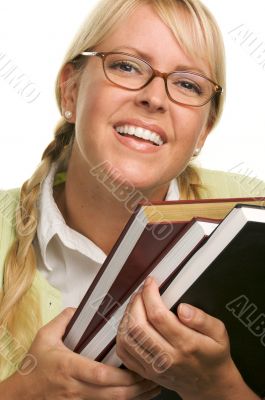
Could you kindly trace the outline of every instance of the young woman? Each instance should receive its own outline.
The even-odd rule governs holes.
[[[148,367],[121,338],[117,339],[119,354],[129,369],[123,370],[88,360],[72,352],[62,344],[62,335],[75,310],[66,307],[76,307],[129,219],[131,211],[118,196],[113,196],[113,187],[120,187],[124,192],[135,189],[151,201],[167,199],[210,197],[225,197],[254,195],[254,187],[241,185],[237,176],[194,168],[189,164],[194,155],[200,151],[209,133],[221,115],[225,82],[224,54],[221,36],[213,18],[207,9],[197,0],[102,0],[83,26],[70,48],[58,76],[57,96],[62,118],[56,130],[54,139],[44,152],[41,164],[20,190],[1,193],[0,230],[1,234],[0,257],[1,282],[2,286],[0,316],[1,367],[0,399],[151,399],[158,395],[160,384],[174,392],[163,398],[179,398],[177,392],[184,400],[201,399],[237,399],[254,400],[258,398],[244,382],[230,356],[228,339],[223,323],[197,309],[183,306],[179,309],[178,319],[163,307],[154,282],[149,283],[130,305],[132,315],[136,314],[151,336],[170,353],[174,364],[162,374],[157,374]],[[105,185],[98,181],[91,170],[107,164]]]

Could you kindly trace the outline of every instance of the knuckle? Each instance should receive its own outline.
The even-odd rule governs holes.
[[[190,356],[194,356],[201,352],[201,350],[198,346],[198,343],[194,342],[196,341],[191,341],[188,347],[188,349],[187,349]]]
[[[199,349],[197,344],[194,340],[190,340],[184,344],[182,348],[182,351],[184,355],[189,357],[190,356],[196,355],[199,351]]]
[[[57,371],[58,375],[60,375],[65,378],[69,378],[67,377],[71,376],[72,366],[72,362],[70,357],[64,356],[66,357],[60,357],[60,360],[59,358],[56,368],[57,366]]]
[[[47,337],[47,330],[46,326],[43,326],[42,329],[41,327],[37,333],[36,338],[37,341],[41,341],[41,342],[45,341],[45,340]]]
[[[95,366],[93,370],[93,376],[94,384],[99,385],[103,385],[106,379],[106,375],[107,373],[106,368],[103,364],[99,364]]]
[[[125,346],[126,344],[126,339],[128,335],[128,332],[124,333],[123,335],[119,335],[117,338],[116,343],[116,348],[121,348]]]
[[[170,354],[165,352],[161,352],[155,359],[152,364],[152,365],[154,372],[161,374],[165,372],[170,370],[170,369],[174,363],[174,359],[173,358]]]
[[[195,321],[198,326],[202,326],[205,325],[207,319],[207,315],[203,312],[200,310],[196,310],[195,317]]]
[[[218,330],[221,340],[222,340],[226,341],[224,340],[228,339],[228,334],[224,323],[220,320],[218,320]]]
[[[225,337],[227,336],[227,331],[224,323],[222,322],[224,321],[218,320],[218,329],[220,336]]]
[[[155,308],[157,309],[153,309],[148,315],[148,318],[154,325],[158,325],[163,323],[165,320],[165,313],[163,309],[161,308]]]
[[[173,354],[173,359],[177,362],[184,358],[183,357],[187,359],[195,355],[201,351],[201,345],[199,341],[198,340],[196,335],[189,335],[189,337],[187,338],[183,338],[180,342],[179,340],[178,345]]]
[[[124,350],[123,352],[123,348],[118,342],[116,345],[116,352],[117,356],[121,359],[123,358]]]
[[[71,400],[79,398],[80,394],[78,390],[75,388],[68,388],[68,389],[64,391],[63,396],[64,396],[63,398],[67,400],[67,399]]]

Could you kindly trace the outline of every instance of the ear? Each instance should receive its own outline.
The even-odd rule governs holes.
[[[63,116],[65,111],[72,111],[72,117],[66,120],[71,123],[75,123],[76,117],[76,109],[77,95],[78,89],[76,72],[72,64],[68,62],[63,68],[61,72],[59,81],[61,93],[61,104],[62,114]]]

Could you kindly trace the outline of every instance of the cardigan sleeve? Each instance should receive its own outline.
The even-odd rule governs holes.
[[[201,196],[203,198],[216,198],[239,197],[265,197],[265,183],[259,179],[255,178],[234,173],[204,169],[197,169],[202,183]]]

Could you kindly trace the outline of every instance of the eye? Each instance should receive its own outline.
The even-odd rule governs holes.
[[[121,73],[136,74],[142,73],[140,66],[135,63],[125,60],[121,60],[119,61],[114,61],[108,65],[108,69],[114,70]]]
[[[202,88],[197,84],[194,82],[189,81],[185,80],[176,80],[174,84],[180,88],[181,90],[189,92],[200,95],[204,94],[203,93]]]

